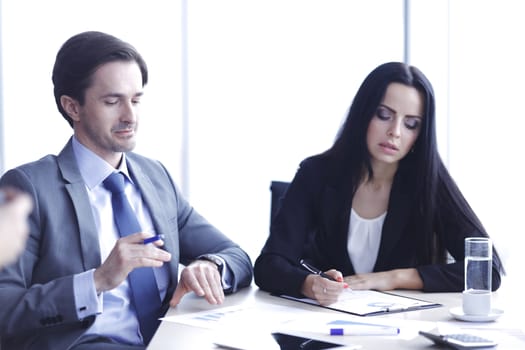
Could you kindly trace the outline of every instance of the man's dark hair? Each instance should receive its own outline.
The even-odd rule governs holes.
[[[148,72],[146,64],[142,57],[133,46],[111,35],[105,33],[94,31],[88,31],[76,35],[67,40],[62,46],[57,54],[53,70],[52,79],[54,86],[54,94],[56,103],[60,112],[72,127],[73,121],[62,107],[60,100],[62,95],[66,95],[76,100],[82,105],[84,104],[85,92],[87,88],[91,85],[93,73],[103,64],[116,61],[135,61],[139,66],[142,76],[142,86],[146,85],[148,78]]]

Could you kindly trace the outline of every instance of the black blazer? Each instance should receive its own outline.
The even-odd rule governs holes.
[[[324,156],[313,156],[302,162],[282,201],[281,206],[272,223],[269,236],[254,266],[255,283],[264,290],[297,296],[301,296],[300,289],[308,273],[299,264],[299,259],[306,258],[323,270],[334,268],[339,270],[346,276],[356,274],[347,251],[348,231],[352,198],[351,181],[342,175],[344,172],[340,165]],[[378,256],[373,271],[377,272],[400,268],[417,268],[424,284],[423,290],[429,292],[462,291],[464,287],[464,237],[483,235],[465,220],[459,220],[455,214],[456,209],[443,204],[435,214],[439,216],[436,221],[442,223],[434,229],[441,241],[455,261],[448,264],[429,264],[423,265],[418,262],[416,242],[418,231],[414,226],[413,216],[417,211],[411,184],[398,174],[394,180],[391,191],[387,215],[384,222]],[[493,290],[500,286],[500,275],[497,268],[493,268]],[[439,203],[450,203],[448,200]]]

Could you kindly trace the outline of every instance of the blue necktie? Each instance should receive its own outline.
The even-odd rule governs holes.
[[[150,342],[159,324],[158,318],[160,317],[161,304],[160,297],[153,270],[151,267],[143,267],[132,270],[128,276],[132,294],[132,301],[136,310],[140,326],[142,336],[146,345]],[[103,183],[105,188],[109,190],[112,194],[112,204],[115,222],[121,237],[142,231],[140,225],[124,191],[124,183],[125,179],[123,174],[119,172],[115,172],[108,176]]]

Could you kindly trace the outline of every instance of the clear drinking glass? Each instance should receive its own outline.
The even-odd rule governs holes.
[[[463,310],[466,315],[488,315],[491,310],[492,286],[492,243],[490,238],[480,237],[470,237],[465,239],[465,285],[463,293]]]

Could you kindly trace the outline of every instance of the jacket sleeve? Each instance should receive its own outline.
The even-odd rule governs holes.
[[[231,293],[235,292],[239,289],[250,285],[253,277],[253,266],[248,254],[236,243],[214,226],[206,219],[195,210],[183,196],[177,186],[172,182],[176,194],[177,216],[180,251],[180,262],[185,265],[190,263],[202,255],[211,254],[217,255],[224,260],[229,271],[231,279],[229,283],[231,287],[224,292]]]
[[[316,226],[315,197],[317,182],[314,173],[307,162],[303,162],[289,186],[283,199],[279,210],[276,214],[270,228],[270,233],[260,254],[255,262],[254,269],[255,282],[261,289],[275,293],[283,293],[298,297],[302,296],[300,291],[308,272],[299,267],[299,260],[304,257],[305,246],[309,239],[309,233],[313,233]]]
[[[464,271],[465,267],[464,263],[465,253],[464,246],[465,238],[470,237],[485,237],[487,236],[479,221],[459,191],[455,194],[456,198],[441,182],[438,191],[437,205],[435,221],[435,230],[439,238],[441,243],[446,249],[448,256],[448,262],[444,264],[440,263],[424,265],[416,267],[424,283],[424,292],[460,292],[464,290]],[[492,289],[496,290],[500,287],[501,281],[501,263],[498,255],[493,248]],[[463,203],[463,208],[457,203]]]

